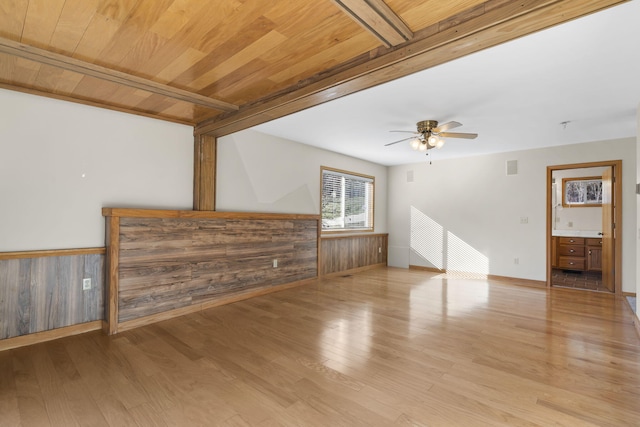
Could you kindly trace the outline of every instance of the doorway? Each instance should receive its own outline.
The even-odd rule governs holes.
[[[555,286],[581,288],[589,290],[621,294],[621,242],[620,233],[622,222],[622,203],[621,160],[551,166],[547,167],[547,287]],[[572,198],[571,188],[579,188],[586,192],[585,187],[590,191],[586,202],[579,198]]]

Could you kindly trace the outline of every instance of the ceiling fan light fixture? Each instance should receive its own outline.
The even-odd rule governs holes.
[[[414,150],[423,152],[433,148],[441,149],[445,143],[445,138],[451,137],[452,138],[474,139],[479,135],[476,133],[471,133],[449,132],[450,129],[456,128],[462,126],[460,122],[451,121],[438,126],[438,121],[432,120],[425,120],[417,123],[417,132],[398,130],[390,132],[399,132],[412,133],[414,136],[398,140],[384,145],[388,146],[409,140],[410,147]]]

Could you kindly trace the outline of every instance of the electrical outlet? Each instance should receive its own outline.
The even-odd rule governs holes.
[[[279,260],[275,259],[273,261],[273,268],[277,268],[278,266],[278,261]]]
[[[92,286],[91,282],[91,278],[84,278],[82,281],[82,289],[85,290],[90,290]]]
[[[515,257],[517,258],[514,258],[514,263],[515,265],[519,265],[519,258]]]
[[[573,222],[571,221],[570,220],[567,224],[568,227],[573,227]]]
[[[383,248],[379,247],[379,251],[377,252],[382,253],[382,249]]]
[[[520,223],[523,224],[528,224],[528,217],[520,217]]]

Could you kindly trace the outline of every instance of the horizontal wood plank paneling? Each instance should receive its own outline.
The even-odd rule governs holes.
[[[325,275],[357,270],[367,267],[387,264],[387,256],[388,234],[375,234],[371,235],[359,235],[343,236],[321,237],[321,265],[320,270],[322,275]]]
[[[135,324],[136,320],[188,307],[194,307],[253,291],[258,291],[318,277],[317,237],[319,217],[314,215],[299,215],[118,209],[103,209],[110,225],[117,219],[118,236],[110,237],[118,246],[117,250],[110,246],[110,252],[117,253],[118,273],[110,274],[111,282],[117,282],[116,290],[110,285],[110,292],[117,292],[117,309],[111,310],[117,314],[117,323]],[[111,325],[109,333],[117,332],[118,328]],[[278,266],[273,268],[273,260],[277,260]]]
[[[38,252],[26,252],[36,256],[29,258],[12,253],[16,256],[0,260],[0,339],[15,337],[96,321],[102,320],[104,315],[104,254],[94,253],[54,256],[51,250],[38,256]],[[82,291],[82,282],[83,278],[91,278],[92,284],[91,290]],[[58,253],[73,253],[80,250],[71,250]]]
[[[116,217],[141,218],[183,218],[206,219],[241,219],[264,220],[289,220],[308,219],[317,220],[319,215],[299,214],[267,213],[241,212],[203,211],[181,210],[167,210],[145,209],[117,208],[103,208],[102,211],[103,216]]]

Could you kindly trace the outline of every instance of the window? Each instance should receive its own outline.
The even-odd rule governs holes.
[[[374,177],[321,167],[322,179],[321,208],[322,224],[322,231],[373,231],[373,224],[374,214],[373,210],[374,202]]]

